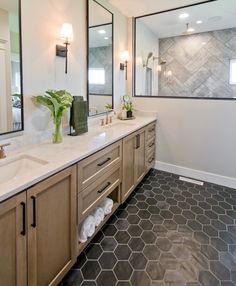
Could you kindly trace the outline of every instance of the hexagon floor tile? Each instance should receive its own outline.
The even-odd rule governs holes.
[[[141,183],[123,205],[114,214],[88,247],[78,258],[76,263],[59,285],[64,286],[114,286],[227,286],[236,285],[236,190],[208,183],[201,186],[188,183],[179,180],[177,175],[155,170],[151,170]]]

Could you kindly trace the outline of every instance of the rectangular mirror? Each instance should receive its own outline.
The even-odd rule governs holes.
[[[236,0],[213,0],[202,3],[174,9],[149,15],[142,16],[135,18],[135,45],[134,56],[135,60],[134,67],[135,72],[134,85],[134,95],[141,97],[164,97],[179,98],[212,99],[236,99]]]
[[[21,41],[20,8],[20,0],[0,0],[0,135],[19,131],[23,130],[23,104],[22,81],[22,70]]]
[[[105,105],[113,108],[113,14],[96,1],[94,0],[88,0],[88,62],[87,66],[88,70],[88,80],[87,97],[89,109],[89,116],[100,114],[106,111]]]

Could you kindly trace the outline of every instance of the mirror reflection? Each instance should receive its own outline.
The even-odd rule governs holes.
[[[113,106],[113,14],[106,9],[97,2],[93,0],[88,0],[89,23],[88,32],[88,91],[89,113],[90,116],[105,112],[106,110],[105,106],[109,105]]]
[[[19,24],[19,4],[18,0],[0,0],[0,134],[3,134],[22,130],[23,126],[22,122],[23,106],[22,100],[21,73],[20,27]]]
[[[219,0],[193,6],[153,15],[139,17],[135,19],[136,28],[135,31],[135,42],[136,46],[135,51],[135,96],[139,96],[199,98],[225,98],[229,99],[236,98],[236,0]]]

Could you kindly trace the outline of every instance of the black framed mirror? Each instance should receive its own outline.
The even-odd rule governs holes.
[[[0,0],[0,135],[7,134],[15,132],[22,131],[24,126],[23,119],[23,108],[22,63],[21,27],[21,0]]]
[[[114,52],[113,19],[113,13],[112,13],[98,2],[94,0],[87,0],[87,69],[88,73],[87,90],[88,112],[90,117],[106,112],[106,107],[113,108],[114,84]]]
[[[236,1],[232,0],[211,0],[182,7],[138,17],[134,18],[134,96],[141,97],[180,98],[207,99],[236,99]]]

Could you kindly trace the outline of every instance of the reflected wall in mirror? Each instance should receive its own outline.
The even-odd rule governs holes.
[[[88,94],[89,114],[90,116],[100,114],[106,111],[105,105],[113,106],[113,14],[101,5],[96,0],[88,0]]]
[[[23,130],[23,108],[22,79],[21,56],[21,38],[20,15],[20,0],[0,0],[0,135]]]
[[[236,0],[213,0],[198,4],[179,8],[172,10],[139,17],[135,18],[135,63],[134,96],[161,97],[186,98],[231,99],[236,99]]]

